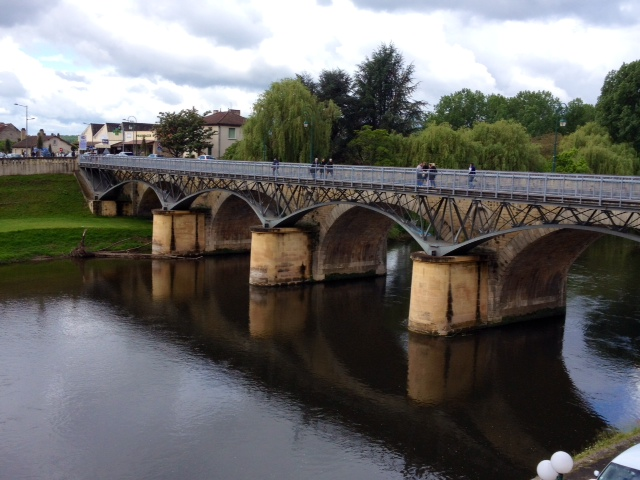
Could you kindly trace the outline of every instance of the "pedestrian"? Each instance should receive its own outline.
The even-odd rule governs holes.
[[[272,164],[272,169],[274,177],[277,177],[279,166],[280,161],[276,158],[274,158]]]
[[[473,188],[473,183],[475,178],[476,172],[476,167],[474,163],[470,163],[468,171],[468,186],[469,188]]]
[[[325,177],[326,175],[326,167],[327,163],[326,159],[323,158],[321,162],[321,166],[320,175],[321,177]]]
[[[418,186],[423,186],[424,184],[425,173],[424,168],[425,163],[419,163],[416,168],[417,187]]]
[[[329,158],[329,159],[326,166],[326,171],[327,175],[331,175],[333,178],[333,162],[331,158]]]
[[[435,163],[430,163],[428,168],[427,171],[428,182],[428,186],[431,187],[435,188],[436,184],[435,180],[437,173],[437,169]]]
[[[310,167],[310,173],[313,180],[317,179],[316,178],[316,173],[319,168],[319,165],[318,158],[315,158]]]

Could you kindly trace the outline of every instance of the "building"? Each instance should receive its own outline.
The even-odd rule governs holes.
[[[0,141],[3,145],[0,145],[0,149],[4,147],[4,141],[9,140],[12,144],[21,140],[25,136],[22,132],[12,124],[7,124],[0,122]]]
[[[158,143],[155,136],[155,124],[131,122],[125,121],[121,123],[89,123],[79,137],[79,145],[87,147],[81,151],[94,151],[99,154],[104,154],[109,153],[116,154],[123,151],[133,152],[135,155],[145,156],[151,153],[158,153]]]
[[[42,149],[48,149],[53,155],[65,155],[72,152],[76,147],[72,145],[62,138],[57,134],[46,135],[41,128],[37,135],[28,137],[17,142],[12,145],[12,153],[22,154],[28,157],[33,155],[33,153],[38,147],[38,138],[41,137],[42,141]]]
[[[212,144],[207,153],[219,159],[229,147],[243,138],[243,129],[246,119],[240,115],[240,110],[230,109],[225,112],[216,110],[210,115],[204,117],[205,125],[214,132],[211,138]]]

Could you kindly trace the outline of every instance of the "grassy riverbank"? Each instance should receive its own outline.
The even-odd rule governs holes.
[[[152,234],[152,224],[151,220],[124,217],[114,218],[96,217],[90,212],[74,176],[69,175],[0,176],[0,263],[6,263],[43,258],[49,258],[66,256],[79,245],[84,230],[86,229],[85,247],[87,251],[109,250],[114,251],[124,251],[137,248],[136,252],[149,254]]]

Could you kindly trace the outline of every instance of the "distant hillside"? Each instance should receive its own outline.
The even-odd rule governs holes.
[[[78,136],[76,135],[60,135],[60,139],[61,138],[70,144],[78,144]]]

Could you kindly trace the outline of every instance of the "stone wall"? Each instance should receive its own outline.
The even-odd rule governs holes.
[[[50,158],[16,159],[0,158],[0,176],[28,175],[49,174],[73,174],[78,168],[78,161],[77,157],[50,157]]]

